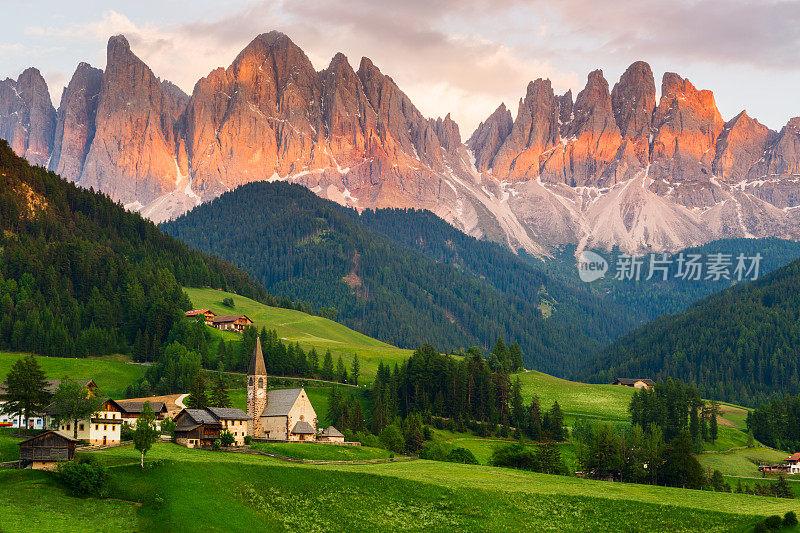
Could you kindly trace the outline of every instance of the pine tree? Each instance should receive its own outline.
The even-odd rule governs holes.
[[[334,369],[332,355],[330,350],[328,349],[325,354],[322,367],[322,379],[328,381],[334,381]]]
[[[227,392],[224,386],[222,377],[218,375],[214,381],[214,386],[211,392],[209,400],[209,406],[214,407],[228,408],[232,406]]]
[[[327,420],[335,424],[340,418],[342,410],[342,396],[341,392],[337,386],[333,386],[329,395]]]
[[[336,376],[336,380],[341,383],[346,383],[348,378],[347,371],[342,359],[341,355],[337,359]]]
[[[355,354],[354,357],[351,369],[351,375],[352,381],[354,385],[358,385],[358,380],[360,373],[360,368],[359,359],[357,354]]]
[[[17,417],[22,417],[23,421],[20,427],[27,427],[29,419],[46,406],[49,400],[49,395],[46,390],[45,376],[36,359],[31,355],[17,360],[12,366],[6,378],[6,384],[5,403],[0,407],[4,413]]]
[[[191,391],[186,401],[186,405],[190,408],[195,409],[204,409],[208,407],[208,400],[206,392],[206,387],[205,380],[199,372],[193,380]]]
[[[717,438],[718,434],[718,425],[717,414],[719,410],[718,402],[712,400],[709,416],[709,431],[712,444],[714,444]]]

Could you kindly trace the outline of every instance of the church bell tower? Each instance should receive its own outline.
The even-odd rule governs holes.
[[[264,432],[260,418],[266,406],[267,400],[267,374],[263,355],[261,345],[260,337],[257,337],[254,352],[249,365],[247,379],[247,414],[251,419],[247,421],[247,434],[254,438],[264,437]]]

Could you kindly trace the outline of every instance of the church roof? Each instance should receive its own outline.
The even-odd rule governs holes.
[[[267,396],[267,404],[261,416],[263,417],[278,416],[287,416],[299,397],[304,390],[301,388],[295,388],[291,389],[276,389],[268,391]]]
[[[261,345],[260,337],[257,336],[253,355],[249,364],[248,371],[248,375],[265,375],[267,374],[263,355]]]
[[[207,411],[208,409],[217,419],[222,420],[249,420],[252,418],[240,409],[236,408],[230,408],[208,407]]]
[[[292,431],[292,434],[309,434],[313,435],[315,432],[312,426],[307,422],[302,420],[297,422]]]

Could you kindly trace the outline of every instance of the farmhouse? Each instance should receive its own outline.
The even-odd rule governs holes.
[[[121,415],[123,422],[135,428],[136,422],[143,412],[145,401],[119,401],[117,403],[122,410]],[[160,423],[166,416],[168,411],[165,403],[160,401],[152,401],[150,405],[155,414],[157,427],[160,427]]]
[[[344,443],[345,439],[344,435],[340,432],[333,426],[329,426],[329,427],[320,432],[317,438],[318,442],[339,443]]]
[[[788,457],[785,461],[785,463],[788,467],[788,472],[791,474],[796,474],[800,473],[800,453],[794,453]]]
[[[252,320],[245,315],[234,315],[230,316],[217,316],[212,319],[212,326],[217,329],[224,330],[230,330],[239,333],[243,332],[248,327],[252,326],[253,324]]]
[[[212,447],[215,440],[220,438],[222,432],[227,430],[234,436],[235,446],[243,445],[247,430],[248,415],[238,408],[219,408],[211,407],[206,409],[184,409],[175,417],[175,437],[177,443],[190,448],[203,447]]]
[[[46,431],[19,443],[20,449],[20,460],[24,467],[29,467],[33,469],[53,470],[59,462],[71,461],[74,457],[77,440],[53,431]]]
[[[209,309],[197,309],[188,311],[185,314],[186,317],[203,317],[205,324],[209,326],[213,326],[213,319],[218,316],[214,312]]]
[[[38,413],[37,416],[32,416],[24,423],[22,413],[7,413],[3,411],[3,406],[5,402],[0,401],[0,427],[10,427],[17,428],[24,427],[28,429],[34,429],[41,430],[45,428],[47,424],[46,418],[44,413]],[[92,379],[76,379],[75,381],[83,385],[87,388],[87,394],[95,397],[98,393],[98,387]],[[46,379],[45,391],[50,395],[53,395],[59,387],[61,383],[62,379]],[[6,392],[6,382],[0,383],[0,399]]]
[[[260,341],[257,337],[255,349],[248,368],[247,403],[248,415],[253,419],[247,433],[256,438],[265,438],[269,440],[288,441],[316,441],[317,416],[306,393],[303,388],[267,390],[267,375]]]
[[[654,381],[650,379],[628,378],[617,378],[611,385],[618,385],[632,387],[638,389],[649,389],[655,385]]]
[[[121,443],[122,409],[116,401],[109,398],[104,400],[99,410],[87,419],[77,421],[77,438],[94,446],[117,444]],[[52,405],[45,409],[46,414],[47,426],[64,436],[74,437],[75,433],[74,420],[63,420]]]

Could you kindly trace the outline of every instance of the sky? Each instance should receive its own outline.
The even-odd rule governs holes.
[[[580,92],[590,71],[601,68],[611,88],[632,61],[646,60],[655,72],[657,89],[666,70],[688,78],[698,88],[712,90],[724,119],[730,119],[743,109],[772,129],[780,129],[792,116],[800,116],[800,0],[760,1],[726,0],[554,0],[270,0],[181,0],[93,1],[34,0],[27,2],[0,0],[4,16],[0,24],[0,78],[15,77],[28,66],[38,67],[48,83],[55,106],[78,63],[84,61],[101,68],[105,67],[105,46],[110,35],[125,34],[133,50],[162,79],[170,79],[190,95],[196,81],[218,66],[226,67],[257,34],[281,30],[303,49],[318,70],[326,67],[336,52],[343,52],[356,69],[362,56],[367,56],[405,91],[424,115],[434,117],[451,114],[465,139],[502,101],[514,114],[530,80],[549,77],[556,92]]]

